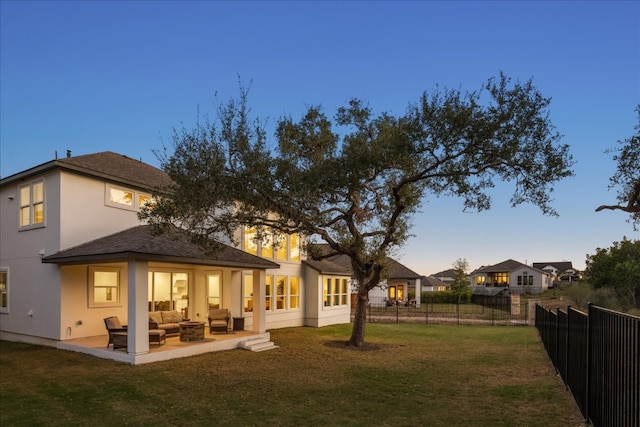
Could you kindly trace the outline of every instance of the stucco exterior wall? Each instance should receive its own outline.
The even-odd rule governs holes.
[[[137,215],[137,211],[112,206],[105,204],[107,184],[103,180],[62,172],[60,176],[61,185],[60,198],[60,228],[61,238],[59,250],[69,248],[91,240],[118,232],[122,230],[140,225]]]
[[[59,332],[61,340],[102,335],[106,334],[104,318],[117,315],[123,324],[127,324],[127,288],[128,272],[126,263],[119,263],[115,264],[102,264],[101,266],[115,267],[120,269],[120,297],[118,302],[106,307],[89,307],[89,265],[60,266],[61,277],[61,305],[60,328]]]
[[[59,218],[59,174],[49,173],[4,186],[0,193],[0,267],[7,269],[9,278],[8,307],[7,312],[0,312],[0,329],[5,332],[22,334],[50,339],[59,339],[60,309],[59,277],[57,267],[40,263],[42,256],[57,251],[59,246],[59,229],[57,225]],[[20,186],[42,178],[44,183],[45,217],[44,226],[21,230],[19,226]]]

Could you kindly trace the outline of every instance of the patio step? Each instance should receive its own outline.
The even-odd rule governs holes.
[[[238,346],[241,348],[256,352],[264,351],[277,348],[279,346],[275,346],[273,342],[263,337],[259,338],[255,338],[240,342]]]

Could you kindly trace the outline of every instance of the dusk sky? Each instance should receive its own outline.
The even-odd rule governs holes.
[[[627,221],[629,215],[618,211],[594,212],[598,205],[615,203],[616,191],[607,189],[615,168],[611,153],[604,152],[634,134],[638,118],[634,109],[640,102],[640,1],[437,2],[329,2],[101,1],[1,1],[0,6],[0,177],[5,177],[65,155],[69,149],[74,156],[109,150],[159,166],[153,151],[171,140],[172,128],[195,125],[197,114],[215,116],[216,95],[222,101],[238,95],[238,77],[251,84],[249,100],[254,115],[273,120],[287,114],[297,119],[307,106],[321,104],[329,117],[354,96],[366,100],[375,111],[401,115],[424,92],[442,87],[473,91],[501,72],[518,81],[532,80],[544,96],[551,97],[550,117],[576,161],[574,177],[558,182],[551,198],[559,217],[546,217],[532,204],[511,209],[509,202],[513,184],[499,184],[492,193],[493,209],[479,213],[464,213],[462,199],[427,197],[412,229],[414,236],[395,258],[418,273],[428,275],[450,268],[455,260],[465,258],[471,269],[512,259],[526,263],[570,260],[577,269],[584,269],[586,256],[625,237],[637,240],[640,236]]]

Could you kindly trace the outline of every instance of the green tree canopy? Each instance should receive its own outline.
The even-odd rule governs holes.
[[[640,301],[640,240],[631,241],[625,238],[620,242],[614,242],[612,246],[606,249],[597,248],[595,255],[587,255],[585,275],[590,284],[595,288],[613,288],[616,292],[625,302],[628,307],[639,307]]]
[[[462,297],[469,289],[469,282],[466,277],[467,277],[467,271],[469,267],[466,259],[458,259],[452,265],[454,273],[454,280],[450,285],[450,289],[457,297],[458,303],[461,302]]]
[[[619,147],[609,151],[614,153],[613,158],[617,165],[616,173],[610,178],[610,183],[609,188],[617,188],[617,200],[619,204],[615,205],[601,205],[595,211],[601,211],[605,209],[616,210],[621,210],[630,214],[628,221],[633,223],[634,231],[640,227],[640,103],[636,109],[638,116],[638,123],[635,127],[636,133],[627,139],[618,141]]]
[[[361,100],[353,99],[337,110],[332,120],[317,106],[309,107],[299,120],[287,117],[278,119],[274,139],[269,138],[263,121],[250,118],[246,89],[242,85],[239,99],[220,103],[216,122],[200,122],[191,130],[184,129],[174,131],[173,147],[157,153],[163,168],[176,183],[167,196],[141,213],[141,218],[160,229],[169,222],[193,231],[203,245],[222,234],[233,240],[237,227],[248,226],[285,233],[299,232],[311,240],[323,240],[332,249],[322,254],[310,252],[310,256],[319,257],[341,254],[349,256],[358,286],[356,312],[350,343],[356,347],[364,343],[368,292],[384,278],[385,257],[409,239],[412,216],[428,197],[461,196],[465,208],[479,211],[490,208],[491,200],[487,192],[498,181],[514,182],[511,204],[533,203],[545,214],[557,214],[550,205],[554,182],[571,175],[572,159],[567,146],[559,143],[561,137],[547,117],[550,99],[543,97],[531,82],[515,83],[502,74],[488,80],[480,90],[465,93],[439,88],[418,98],[403,115],[377,114]]]

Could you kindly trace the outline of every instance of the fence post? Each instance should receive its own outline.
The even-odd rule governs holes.
[[[425,306],[425,324],[428,324],[429,318],[428,312],[429,308],[429,303],[426,303]]]

